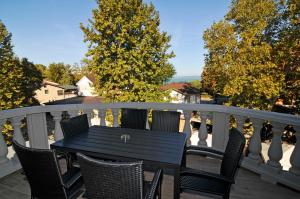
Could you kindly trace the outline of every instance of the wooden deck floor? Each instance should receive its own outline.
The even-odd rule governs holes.
[[[235,199],[283,199],[281,198],[290,199],[300,199],[300,193],[284,187],[279,185],[270,184],[261,180],[258,175],[244,169],[240,169],[237,176],[236,180],[236,184],[232,186],[230,198]],[[0,199],[30,199],[30,189],[24,175],[22,175],[20,171],[18,171],[4,178],[0,179]],[[193,156],[189,156],[187,160],[189,167],[201,169],[209,171],[217,172],[219,168],[219,161],[206,158],[201,158]],[[171,199],[173,196],[173,177],[165,174],[163,184],[163,199]],[[201,199],[214,198],[212,197],[195,195],[184,193],[180,195],[182,199]],[[151,178],[151,174],[146,172],[146,178]]]

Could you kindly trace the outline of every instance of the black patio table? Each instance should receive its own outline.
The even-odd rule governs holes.
[[[158,168],[173,170],[172,174],[174,175],[174,199],[180,199],[180,186],[179,182],[180,172],[180,166],[183,160],[183,156],[186,139],[186,134],[180,133],[171,133],[154,131],[131,129],[111,127],[94,126],[90,127],[88,132],[83,132],[80,134],[67,139],[60,140],[50,145],[51,148],[61,151],[74,153],[79,152],[96,158],[123,161],[133,161],[142,160],[146,171]]]

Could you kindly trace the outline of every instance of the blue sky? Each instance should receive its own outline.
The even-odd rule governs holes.
[[[0,18],[12,34],[14,49],[15,53],[20,57],[26,57],[35,63],[40,63],[46,65],[53,62],[62,62],[70,64],[79,63],[88,49],[83,41],[83,34],[79,27],[80,22],[87,23],[88,18],[91,18],[91,11],[96,5],[95,0],[1,0],[0,5]],[[161,23],[160,29],[167,32],[172,37],[171,41],[172,49],[177,56],[171,60],[176,69],[177,75],[200,75],[204,62],[204,55],[205,51],[202,36],[204,30],[211,26],[212,23],[221,20],[228,10],[230,4],[229,0],[224,1],[218,0],[145,0],[145,2],[152,2],[157,10],[159,11]]]

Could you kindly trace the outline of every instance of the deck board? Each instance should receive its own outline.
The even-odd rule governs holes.
[[[300,198],[300,192],[297,192],[279,185],[275,185],[261,180],[259,176],[254,173],[244,169],[240,169],[236,178],[236,184],[232,186],[230,198],[235,199],[255,199],[259,198],[270,199],[280,199],[284,198],[289,199],[296,199]],[[1,179],[0,180],[0,193],[1,199],[25,199],[30,198],[30,189],[24,175],[22,175],[20,171],[14,173]],[[212,159],[200,157],[193,156],[189,156],[187,160],[188,166],[192,168],[215,172],[219,170],[220,161]],[[173,195],[173,177],[165,174],[163,184],[163,199],[171,199]],[[203,199],[214,198],[212,197],[195,195],[186,193],[181,194],[181,199]],[[146,179],[152,178],[152,174],[146,172]],[[61,161],[63,171],[65,166],[65,164]]]

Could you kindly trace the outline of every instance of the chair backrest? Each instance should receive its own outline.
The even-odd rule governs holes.
[[[64,134],[64,138],[68,138],[81,133],[86,132],[88,131],[89,127],[88,119],[86,114],[82,114],[84,115],[81,115],[64,120],[63,120],[60,122],[63,134]]]
[[[46,149],[36,149],[25,147],[21,145],[14,140],[13,141],[13,146],[16,153],[30,185],[32,197],[36,198],[51,199],[56,198],[58,199],[67,198],[66,192],[62,185],[63,184],[59,168],[54,151]]]
[[[152,113],[152,121],[151,130],[155,131],[174,132],[179,132],[180,114],[180,112],[174,111],[163,111],[153,110]]]
[[[145,109],[122,109],[121,112],[121,127],[123,128],[142,129],[146,129],[147,115],[147,110]]]
[[[245,144],[245,139],[243,134],[233,127],[229,132],[229,138],[225,151],[222,161],[221,166],[220,174],[229,178],[234,179],[235,175],[236,172],[239,166],[243,151]]]
[[[94,159],[86,156],[82,154],[77,154],[84,182],[86,189],[87,198],[92,199],[101,199],[105,198],[114,199],[126,198],[131,199],[141,199],[143,194],[143,175],[142,162],[128,163],[120,163],[106,162]]]

